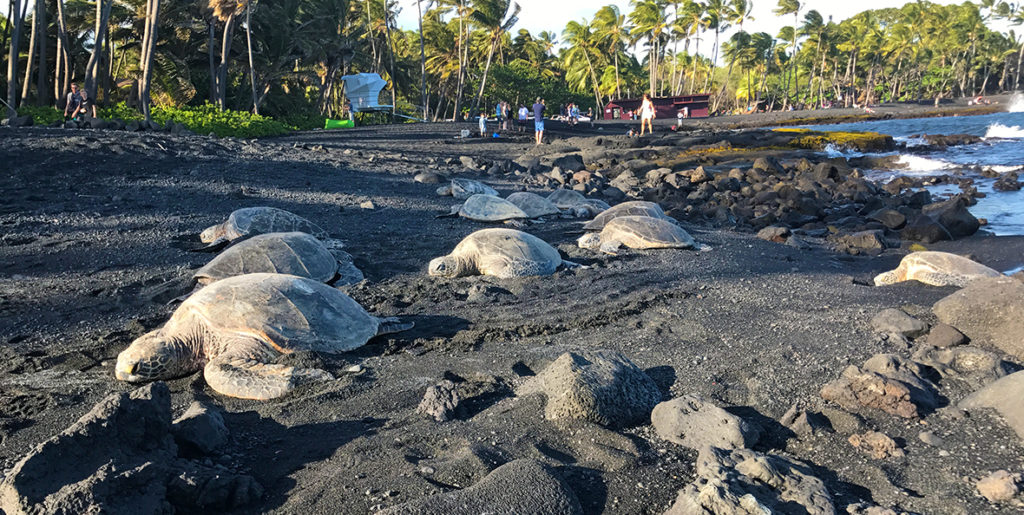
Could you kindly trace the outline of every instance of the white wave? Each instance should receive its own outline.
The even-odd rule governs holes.
[[[949,170],[957,167],[958,165],[946,161],[908,154],[902,154],[896,162],[901,169],[913,174],[928,175],[934,172]]]
[[[989,139],[1015,139],[1024,138],[1024,130],[1019,126],[1008,126],[998,123],[994,123],[988,127],[987,131],[984,138]]]
[[[1024,95],[1017,91],[1011,98],[1008,105],[1008,112],[1013,113],[1017,113],[1024,112]]]
[[[997,173],[1004,174],[1009,172],[1018,171],[1022,169],[1022,167],[1018,165],[987,165],[982,167],[983,170]]]
[[[925,138],[921,137],[898,136],[893,139],[898,143],[903,143],[907,148],[922,147],[930,145]]]
[[[851,150],[847,150],[833,143],[829,143],[824,148],[823,152],[828,158],[843,157],[848,158],[857,157],[861,157],[865,155],[863,153]]]

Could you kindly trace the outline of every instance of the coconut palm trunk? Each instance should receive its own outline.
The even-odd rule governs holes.
[[[38,105],[42,106],[48,103],[44,92],[48,90],[47,77],[48,79],[47,58],[47,21],[46,4],[45,0],[36,0],[36,14],[35,18],[39,20],[37,32],[38,43],[38,57],[36,95],[36,101]]]
[[[39,17],[34,11],[31,28],[29,47],[27,57],[26,68],[21,95],[21,105],[24,105],[29,96],[32,76],[35,64],[35,56],[37,44],[38,24]]]
[[[150,87],[152,78],[153,56],[156,47],[160,0],[147,0],[145,28],[142,46],[140,50],[140,68],[142,72],[139,88],[139,104],[146,121],[151,122],[150,101]]]
[[[253,60],[253,56],[251,32],[251,5],[253,0],[246,0],[246,29],[247,51],[248,55],[250,83],[251,87],[253,107],[253,113],[259,115],[259,105],[257,97],[255,75]]]
[[[227,72],[229,63],[228,60],[230,53],[233,32],[236,20],[236,14],[232,11],[225,21],[221,46],[221,56],[217,78],[217,102],[219,110],[224,111],[226,108]]]
[[[7,80],[8,87],[7,98],[7,114],[9,119],[18,116],[15,107],[17,92],[18,76],[18,62],[20,35],[22,22],[21,7],[21,0],[11,0],[11,10],[13,18],[8,17],[8,22],[11,26],[11,33],[8,59]]]
[[[57,20],[57,36],[58,34],[55,74],[55,96],[58,107],[65,107],[59,103],[69,88],[73,66],[71,61],[70,46],[67,33],[67,27],[64,12],[64,0],[56,0]]]
[[[84,87],[89,97],[95,102],[97,98],[97,76],[99,65],[103,52],[103,46],[113,0],[97,0],[97,5],[94,47],[86,68]]]

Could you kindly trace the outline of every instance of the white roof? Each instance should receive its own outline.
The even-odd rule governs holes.
[[[341,78],[346,84],[346,88],[345,92],[352,105],[352,110],[358,112],[364,110],[371,110],[382,107],[392,107],[390,106],[382,106],[378,103],[380,91],[386,86],[387,82],[381,78],[379,74],[373,73],[360,73],[352,75],[346,75]]]

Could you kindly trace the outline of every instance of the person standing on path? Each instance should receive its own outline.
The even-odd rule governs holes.
[[[529,109],[525,105],[521,105],[518,111],[518,132],[525,132],[529,115]]]
[[[640,136],[644,136],[644,130],[645,124],[649,133],[653,134],[653,120],[655,116],[655,112],[653,104],[651,100],[647,94],[644,94],[642,104],[640,109],[641,113],[641,127]]]
[[[538,97],[533,107],[535,131],[535,135],[536,145],[540,145],[542,144],[544,129],[544,120],[543,116],[545,108],[544,100],[542,98]]]

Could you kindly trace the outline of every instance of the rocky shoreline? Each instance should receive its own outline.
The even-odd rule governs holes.
[[[891,139],[792,131],[699,129],[638,139],[594,133],[582,137],[555,125],[553,143],[535,148],[524,135],[493,140],[452,138],[459,125],[429,124],[308,133],[256,142],[151,132],[2,128],[5,204],[0,210],[0,339],[6,363],[0,373],[0,455],[5,473],[0,498],[6,511],[98,506],[114,512],[144,505],[155,511],[213,508],[243,512],[455,513],[469,505],[507,513],[686,513],[754,509],[755,502],[779,512],[842,513],[1013,513],[1020,508],[1022,440],[1019,400],[1024,315],[1006,307],[1024,305],[1024,284],[1011,277],[962,289],[907,282],[876,288],[871,277],[894,268],[913,245],[963,254],[1000,271],[1019,267],[1024,238],[988,236],[966,208],[976,195],[966,183],[953,199],[933,199],[916,180],[879,185],[865,179],[856,161],[820,154],[822,143],[893,146]],[[340,379],[268,402],[219,397],[197,375],[137,389],[113,379],[113,359],[133,338],[162,324],[208,254],[194,253],[198,232],[239,207],[281,207],[313,221],[343,243],[367,279],[344,290],[369,311],[415,321],[416,327],[339,355],[292,353],[282,362],[326,369]],[[708,250],[627,251],[614,256],[578,248],[579,219],[557,216],[517,224],[584,266],[540,278],[429,278],[425,265],[486,224],[462,218],[436,218],[457,201],[436,195],[437,184],[455,176],[482,180],[503,194],[566,188],[612,204],[631,199],[656,201]],[[76,449],[84,455],[62,477],[51,473],[55,457]]]

